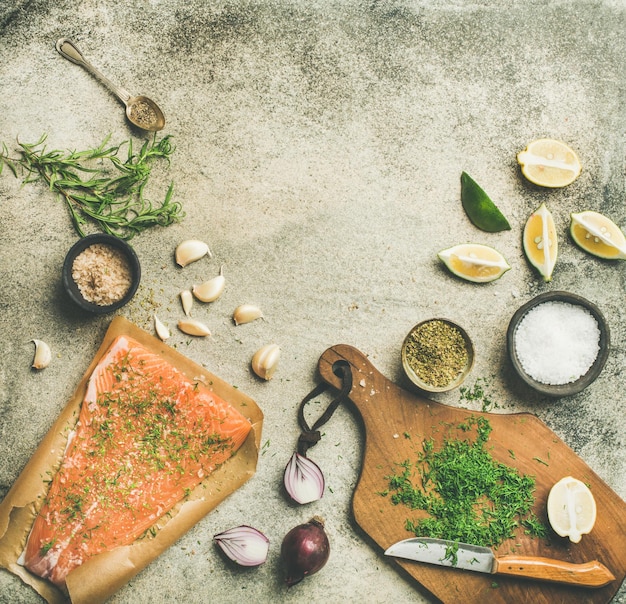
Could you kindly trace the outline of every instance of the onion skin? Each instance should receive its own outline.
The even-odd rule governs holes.
[[[319,571],[327,563],[330,553],[330,544],[324,529],[324,521],[320,517],[315,516],[309,522],[296,526],[289,531],[284,538],[281,547],[281,556],[286,572],[286,585],[290,587],[300,582],[306,577]]]

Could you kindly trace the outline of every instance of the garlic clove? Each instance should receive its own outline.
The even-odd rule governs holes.
[[[213,302],[223,293],[225,286],[225,280],[222,269],[220,269],[220,274],[217,276],[199,285],[194,285],[192,291],[193,295],[199,300],[203,302]]]
[[[190,316],[191,310],[193,303],[193,298],[191,290],[183,290],[180,294],[181,302],[183,310],[186,316]]]
[[[189,318],[190,319],[183,319],[179,320],[178,324],[178,328],[185,333],[189,335],[198,336],[207,336],[211,335],[210,331],[206,325],[198,320]]]
[[[211,257],[212,255],[207,244],[198,240],[186,240],[178,245],[175,252],[176,263],[183,267],[207,255]]]
[[[155,330],[159,338],[164,341],[170,337],[170,331],[167,326],[162,323],[159,319],[155,313],[154,316],[154,324]]]
[[[32,365],[32,368],[37,369],[41,369],[45,368],[50,364],[51,358],[51,349],[44,341],[36,339],[31,340],[35,345],[35,353]]]
[[[252,359],[251,364],[253,370],[256,375],[265,380],[270,380],[272,377],[277,367],[280,356],[280,349],[278,345],[274,344],[270,344],[262,347],[255,353]]]
[[[259,318],[263,317],[262,311],[257,307],[253,305],[249,304],[243,304],[238,306],[233,313],[233,319],[236,325],[239,325],[251,322]]]

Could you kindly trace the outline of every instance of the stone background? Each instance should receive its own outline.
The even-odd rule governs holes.
[[[111,80],[155,100],[163,108],[176,149],[170,166],[155,167],[148,194],[161,199],[171,180],[187,215],[181,223],[141,234],[131,241],[142,261],[143,279],[137,296],[120,313],[149,331],[154,311],[173,328],[181,314],[177,294],[192,283],[215,276],[223,264],[227,285],[224,295],[211,306],[195,306],[195,316],[207,322],[214,334],[204,341],[175,332],[169,343],[257,401],[266,416],[258,474],[112,599],[112,604],[221,601],[226,602],[426,602],[415,588],[372,548],[350,518],[350,498],[358,476],[363,437],[351,409],[339,408],[310,457],[324,469],[329,489],[321,502],[301,508],[288,504],[280,489],[283,469],[297,443],[296,405],[315,386],[317,360],[329,346],[345,342],[363,351],[386,377],[401,383],[400,346],[407,331],[422,319],[442,315],[462,323],[474,340],[478,359],[467,384],[483,379],[500,412],[534,412],[578,453],[622,498],[626,498],[624,408],[625,327],[624,264],[599,261],[576,248],[567,234],[570,213],[592,208],[625,225],[625,4],[623,0],[508,0],[334,1],[175,0],[0,0],[0,139],[13,152],[17,141],[33,142],[46,132],[48,148],[81,149],[98,145],[109,133],[113,142],[150,138],[128,127],[121,104],[90,74],[62,58],[53,47],[59,37],[70,37]],[[4,496],[68,399],[93,356],[111,319],[79,314],[65,298],[59,279],[64,255],[76,239],[66,208],[42,184],[23,184],[6,170],[0,177],[0,498]],[[506,357],[505,332],[512,313],[535,294],[556,289],[579,293],[599,305],[612,327],[612,351],[601,377],[582,394],[558,401],[540,398],[516,382]],[[314,514],[325,516],[334,553],[324,571],[289,591],[280,583],[279,544],[285,532]],[[543,137],[562,139],[577,151],[585,168],[577,181],[563,190],[543,190],[524,181],[515,158],[528,142]],[[437,251],[468,240],[497,247],[513,268],[498,281],[480,286],[454,279],[436,258]],[[520,242],[525,219],[545,201],[554,216],[561,243],[553,281],[545,284],[527,263]],[[251,573],[227,568],[211,542],[212,534],[238,524],[250,524],[264,531],[273,542],[268,563]],[[467,221],[460,203],[460,172],[466,171],[483,187],[511,222],[512,231],[487,235]],[[262,382],[250,373],[249,360],[259,345],[274,342],[282,347],[280,367],[271,383]],[[208,241],[214,257],[180,270],[172,261],[176,244],[191,237]],[[0,602],[30,603],[40,600],[15,577],[0,571]],[[235,328],[229,315],[243,301],[261,306],[266,320]],[[54,361],[44,372],[31,372],[34,337],[51,345]],[[459,390],[435,398],[450,405],[461,405]],[[624,586],[614,601],[626,602]]]

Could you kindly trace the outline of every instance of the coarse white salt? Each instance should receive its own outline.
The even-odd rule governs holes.
[[[94,243],[77,255],[72,264],[72,278],[86,301],[102,306],[107,306],[118,302],[126,295],[132,284],[132,272],[128,260],[122,251],[110,245],[102,243]]]
[[[519,361],[526,373],[538,382],[550,385],[563,385],[574,381],[586,374],[594,362],[599,352],[600,330],[595,317],[585,308],[579,305],[558,301],[547,301],[533,308],[524,315],[515,332],[515,347]]]

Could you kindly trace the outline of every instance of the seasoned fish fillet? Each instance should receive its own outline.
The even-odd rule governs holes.
[[[92,556],[133,542],[242,445],[251,429],[251,423],[235,409],[201,384],[195,383],[159,356],[128,336],[118,336],[95,368],[89,380],[76,427],[70,438],[61,466],[53,478],[48,493],[31,530],[24,556],[24,567],[63,588],[67,574]]]

